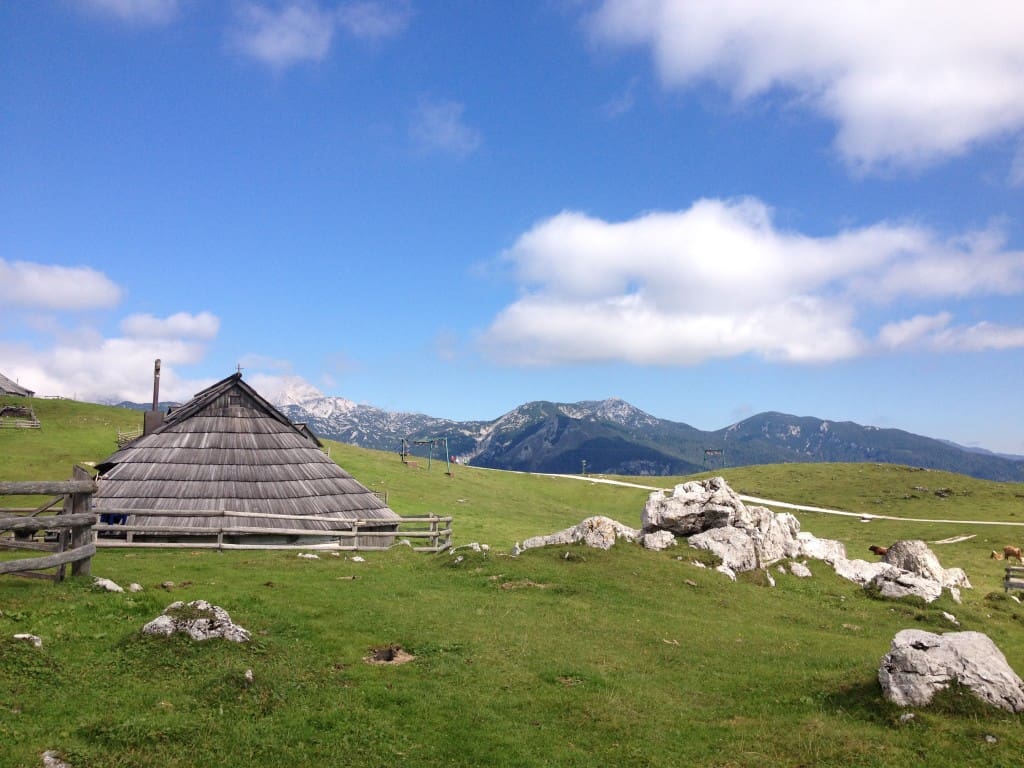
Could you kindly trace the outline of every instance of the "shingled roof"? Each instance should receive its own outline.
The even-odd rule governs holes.
[[[14,395],[26,397],[31,397],[35,395],[33,391],[21,386],[16,382],[12,380],[0,373],[0,395]]]
[[[313,434],[299,429],[236,373],[197,394],[191,401],[172,411],[157,429],[123,447],[96,467],[100,472],[94,506],[101,514],[105,509],[188,510],[220,510],[296,516],[301,519],[277,520],[263,517],[133,516],[131,524],[156,528],[186,525],[197,532],[214,527],[263,527],[271,535],[275,527],[315,531],[348,528],[343,521],[356,519],[378,521],[384,526],[392,526],[400,518],[378,497],[327,456]]]

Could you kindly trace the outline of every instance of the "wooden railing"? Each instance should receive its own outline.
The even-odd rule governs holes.
[[[23,510],[24,514],[4,515],[14,510],[0,510],[0,550],[22,550],[54,553],[45,555],[0,561],[0,574],[14,574],[28,577],[64,580],[66,565],[71,564],[71,575],[90,575],[92,558],[96,551],[91,528],[98,518],[91,511],[91,497],[97,487],[87,471],[75,466],[74,480],[59,482],[0,482],[0,496],[57,496],[33,509]],[[59,504],[64,504],[58,514],[41,515]],[[36,534],[41,531],[48,533],[42,542],[36,540]],[[42,573],[54,567],[55,573]]]
[[[1024,567],[1018,566],[1007,566],[1005,569],[1005,574],[1003,582],[1004,587],[1004,591],[1008,592],[1012,589],[1024,589]]]
[[[314,549],[344,551],[366,551],[385,550],[403,540],[408,540],[415,551],[440,552],[451,547],[452,516],[400,517],[396,519],[353,519],[316,516],[317,522],[336,523],[338,527],[324,530],[281,526],[289,520],[310,521],[308,516],[217,510],[157,510],[122,508],[102,508],[100,520],[92,528],[97,533],[96,543],[98,547],[254,549]],[[141,519],[146,517],[181,518],[189,517],[214,518],[222,521],[208,526],[170,525],[154,526]],[[303,544],[295,543],[233,542],[225,539],[258,536],[304,537],[323,541]],[[234,526],[226,522],[233,518],[241,518],[278,521],[276,526]],[[190,541],[154,541],[153,537],[190,539]],[[106,522],[118,518],[126,519],[124,523]],[[385,530],[393,525],[397,530]]]

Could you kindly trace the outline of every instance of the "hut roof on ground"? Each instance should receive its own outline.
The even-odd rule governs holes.
[[[133,523],[141,526],[238,527],[289,528],[313,531],[346,528],[345,520],[397,521],[398,516],[376,495],[328,457],[313,434],[299,429],[235,373],[197,394],[192,400],[169,413],[164,423],[149,434],[131,442],[98,465],[100,476],[94,505],[97,509],[194,510],[223,510],[254,513],[254,517],[211,518],[207,517],[139,516]],[[301,519],[278,520],[258,517],[262,514],[290,515]]]
[[[34,391],[28,389],[19,385],[19,384],[0,373],[0,395],[14,395],[26,397],[30,397],[34,396]]]

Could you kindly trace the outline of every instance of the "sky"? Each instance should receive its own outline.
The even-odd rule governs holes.
[[[900,429],[1005,453],[1024,454],[1024,9],[1019,0],[908,0],[883,4],[786,0],[348,0],[40,0],[0,4],[0,372],[39,393],[100,402],[151,401],[153,360],[162,360],[161,399],[182,400],[238,370],[267,397],[296,384],[385,409],[461,420],[494,419],[525,402],[623,399],[653,415],[713,431],[765,410]]]

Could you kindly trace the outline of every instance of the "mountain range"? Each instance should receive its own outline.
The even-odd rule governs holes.
[[[456,421],[419,414],[397,413],[322,394],[308,385],[280,392],[273,403],[294,422],[307,424],[317,435],[363,447],[401,452],[404,440],[411,453],[445,458],[444,447],[457,462],[492,468],[547,473],[590,473],[632,475],[680,475],[724,467],[793,462],[881,462],[952,471],[984,479],[1024,482],[1024,457],[1001,455],[903,431],[773,412],[760,413],[716,431],[703,431],[687,424],[659,419],[618,398],[567,404],[541,401],[524,404],[492,421]]]

